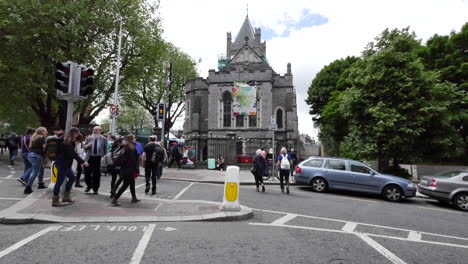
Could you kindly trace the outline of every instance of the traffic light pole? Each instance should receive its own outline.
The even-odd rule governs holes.
[[[77,98],[79,93],[80,83],[80,75],[81,71],[76,62],[69,62],[70,66],[69,89],[69,95],[67,98],[67,111],[66,120],[65,131],[68,131],[72,126],[74,103]]]

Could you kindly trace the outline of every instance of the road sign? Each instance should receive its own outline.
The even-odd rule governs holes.
[[[112,105],[111,104],[110,109],[111,114],[116,115],[118,112],[118,106],[114,105]]]

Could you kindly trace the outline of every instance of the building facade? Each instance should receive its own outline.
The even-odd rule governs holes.
[[[272,142],[274,136],[276,153],[283,146],[290,148],[297,146],[298,130],[298,122],[296,102],[296,91],[293,85],[293,77],[290,64],[286,65],[286,72],[283,76],[275,72],[269,64],[266,55],[266,43],[261,41],[261,28],[253,29],[247,15],[237,36],[233,42],[230,31],[227,35],[226,56],[218,59],[218,70],[209,70],[208,78],[198,78],[186,84],[186,108],[184,130],[186,145],[196,149],[196,157],[198,161],[223,155],[230,164],[237,161],[243,157],[253,157],[256,149],[261,148],[269,149],[273,146]],[[276,121],[277,128],[272,131],[272,124]]]

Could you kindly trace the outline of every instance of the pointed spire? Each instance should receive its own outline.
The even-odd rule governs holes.
[[[239,31],[234,42],[235,45],[243,45],[245,42],[247,37],[249,42],[253,41],[255,38],[253,28],[249,19],[248,15],[247,15]]]

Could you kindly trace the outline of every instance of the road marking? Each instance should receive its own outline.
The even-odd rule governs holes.
[[[156,224],[150,224],[144,233],[138,245],[130,262],[130,264],[139,264],[143,256],[145,250],[153,232],[156,226]]]
[[[0,180],[0,184],[2,182],[4,182]]]
[[[355,234],[373,248],[380,253],[394,264],[406,264],[406,262],[401,259],[393,253],[375,241],[365,234],[355,233]]]
[[[5,178],[8,179],[9,179],[13,177],[13,175],[9,175]]]
[[[0,252],[0,258],[1,258],[18,249],[26,244],[43,235],[51,231],[56,231],[61,226],[50,226],[37,233],[34,234],[18,242],[6,249]]]
[[[395,237],[383,235],[371,234],[366,233],[365,235],[377,237],[392,239],[397,240],[407,241],[420,243],[431,244],[435,245],[452,247],[463,248],[468,249],[468,245],[464,245],[449,243],[433,241],[423,240],[415,241],[407,239],[409,238]]]
[[[193,182],[191,183],[186,187],[180,191],[177,195],[173,197],[173,200],[177,200],[179,198],[193,185],[195,184]]]
[[[414,231],[410,231],[408,235],[408,240],[415,241],[420,241],[422,236],[421,233]]]
[[[357,225],[357,223],[351,222],[347,222],[342,228],[343,231],[353,233]]]
[[[154,210],[156,212],[162,205],[162,203],[159,203]]]
[[[440,209],[427,207],[421,206],[416,206],[419,208],[431,210],[445,212],[455,213],[459,214],[463,214],[463,212],[460,212],[452,210]]]
[[[271,223],[271,225],[282,225],[289,221],[293,219],[298,215],[295,214],[288,214],[278,219]]]
[[[135,190],[145,185],[145,183],[135,186]],[[130,193],[130,188],[123,193],[126,194]]]
[[[0,200],[21,200],[24,198],[8,198],[0,197]],[[2,182],[1,180],[0,183]]]
[[[393,230],[404,231],[408,232],[415,231],[421,234],[429,235],[448,238],[457,239],[468,241],[468,238],[453,236],[439,234],[419,231],[401,228],[398,228],[380,225],[371,224],[359,222],[355,222],[356,224],[361,225],[373,227],[383,228]],[[324,220],[343,223],[346,223],[350,221],[348,221],[337,219],[328,218],[320,217],[305,215],[297,214],[297,216],[314,219]],[[283,212],[270,210],[258,209],[252,208],[253,210],[271,213],[280,214],[288,214],[287,212]]]

